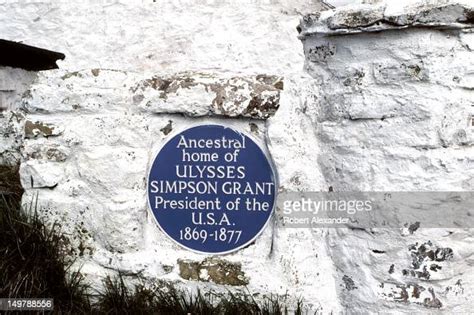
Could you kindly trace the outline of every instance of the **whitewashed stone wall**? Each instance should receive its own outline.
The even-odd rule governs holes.
[[[315,15],[307,15],[300,24],[300,36],[304,43],[307,70],[319,84],[318,100],[306,110],[312,121],[312,130],[320,141],[318,159],[318,164],[327,183],[336,191],[471,191],[474,187],[474,129],[470,121],[474,111],[473,75],[474,67],[473,52],[474,42],[472,6],[444,2],[412,3],[404,7],[395,1],[374,6],[354,6]],[[326,241],[336,272],[334,276],[339,285],[338,296],[343,307],[355,313],[406,312],[434,312],[437,308],[448,314],[472,313],[472,297],[474,293],[472,229],[429,229],[422,226],[411,229],[329,230]]]
[[[25,94],[36,77],[36,73],[27,71],[20,69],[15,69],[8,67],[0,67],[0,165],[14,165],[18,163],[20,159],[20,147],[22,143],[22,135],[20,123],[23,119],[23,114],[18,111],[21,106],[22,98]]]
[[[299,110],[317,91],[310,77],[303,72],[304,54],[296,30],[300,15],[322,7],[312,1],[215,3],[147,1],[139,4],[109,1],[83,4],[74,3],[14,2],[1,6],[2,32],[7,38],[61,52],[67,56],[58,70],[41,72],[23,102],[28,114],[23,122],[24,130],[21,173],[26,202],[37,195],[46,220],[58,222],[69,237],[71,253],[78,256],[77,265],[94,285],[98,286],[102,277],[119,269],[127,274],[144,276],[152,283],[158,280],[176,282],[186,287],[202,287],[219,291],[235,290],[260,294],[289,294],[290,304],[303,296],[312,309],[340,310],[333,278],[333,267],[325,249],[323,232],[295,231],[276,231],[271,224],[254,244],[234,254],[214,258],[192,253],[177,246],[158,229],[147,211],[145,179],[150,162],[161,143],[175,131],[199,122],[214,122],[234,126],[252,133],[268,144],[277,164],[281,184],[291,190],[303,185],[317,189],[324,185],[322,177],[315,169],[317,140],[301,148],[301,138],[311,139],[302,126],[311,122]],[[277,111],[281,127],[274,129],[268,138],[268,122],[258,118],[273,115],[278,105],[284,111]],[[238,94],[225,94],[225,101],[221,101],[227,86],[237,87]],[[257,86],[267,91],[256,98],[253,92]],[[235,98],[245,100],[233,108]],[[315,290],[314,283],[324,287],[324,291]],[[245,116],[230,120],[231,116]]]
[[[21,101],[24,117],[15,126],[21,126],[21,175],[26,202],[37,196],[46,221],[58,221],[69,239],[71,254],[77,257],[77,265],[95,287],[102,277],[118,270],[147,278],[152,283],[169,280],[185,287],[287,295],[291,303],[302,297],[308,308],[324,313],[348,311],[360,313],[392,310],[426,312],[439,309],[449,312],[468,312],[473,306],[469,299],[474,289],[471,231],[457,230],[375,231],[279,229],[270,224],[254,244],[233,254],[211,258],[181,249],[160,232],[147,212],[145,179],[150,162],[160,145],[175,131],[200,122],[223,123],[248,131],[266,143],[277,167],[281,190],[450,190],[473,190],[473,134],[469,124],[472,106],[472,35],[466,8],[448,5],[447,9],[403,8],[395,1],[385,5],[343,8],[319,14],[322,5],[309,1],[242,1],[238,3],[191,1],[154,1],[42,2],[9,1],[0,6],[1,34],[6,38],[65,53],[60,69],[40,73]],[[441,261],[442,269],[426,280],[403,275],[402,270],[410,270],[414,255],[422,256],[429,240],[432,250],[450,248],[454,257]],[[410,27],[414,20],[433,27]],[[428,20],[420,20],[416,13],[427,11]]]

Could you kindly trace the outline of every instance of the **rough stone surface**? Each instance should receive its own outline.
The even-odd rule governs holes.
[[[248,280],[243,272],[242,272],[240,263],[232,263],[224,260],[213,258],[206,258],[204,261],[200,262],[185,260],[178,260],[179,271],[181,278],[188,280],[211,282],[222,285],[243,286],[249,284]]]
[[[11,111],[0,111],[0,165],[5,165],[10,166],[18,164],[20,160],[20,149],[22,142],[23,137],[22,134],[22,127],[24,120],[24,116],[22,113]]]
[[[318,165],[328,186],[337,191],[349,190],[382,191],[471,191],[474,186],[474,130],[470,123],[474,108],[474,95],[470,83],[474,67],[472,51],[473,28],[467,18],[468,6],[440,1],[432,1],[422,7],[411,2],[404,9],[394,2],[382,3],[372,7],[368,6],[341,8],[315,16],[304,17],[300,25],[306,58],[306,69],[316,80],[319,88],[318,99],[306,112],[312,122],[311,130],[319,141]],[[372,229],[368,230],[329,230],[326,239],[338,283],[338,294],[342,306],[356,313],[414,312],[429,313],[439,309],[446,313],[471,313],[473,305],[470,297],[474,292],[474,266],[469,258],[474,251],[472,243],[472,229],[430,229],[407,223],[407,228],[399,230]],[[410,27],[415,25],[428,27]]]
[[[21,134],[20,130],[24,121],[24,115],[16,111],[21,107],[21,101],[23,97],[36,77],[36,73],[27,71],[20,69],[15,69],[8,67],[0,67],[0,165],[14,165],[20,162],[20,156],[19,152],[21,145]]]
[[[474,186],[474,137],[472,128],[474,77],[472,53],[474,38],[466,5],[448,4],[444,1],[431,1],[425,9],[405,0],[320,12],[315,2],[296,1],[194,4],[168,1],[132,3],[121,1],[91,2],[35,2],[13,1],[0,5],[1,33],[6,38],[66,53],[59,69],[38,74],[14,102],[21,112],[1,112],[0,117],[12,123],[1,126],[0,153],[21,155],[21,177],[25,203],[37,195],[45,221],[59,223],[70,240],[70,254],[95,289],[102,277],[118,270],[126,274],[144,277],[153,284],[157,279],[196,289],[264,294],[289,295],[288,302],[302,300],[311,313],[354,313],[421,312],[470,313],[474,294],[472,230],[450,229],[429,229],[411,224],[402,230],[281,229],[270,223],[253,245],[223,257],[208,257],[180,248],[158,229],[146,208],[146,173],[159,146],[176,132],[197,123],[220,123],[244,130],[268,146],[279,175],[280,191],[366,190],[371,191],[424,190],[471,190]],[[305,13],[299,27],[303,50],[296,29],[300,13]]]
[[[471,28],[474,21],[473,17],[474,7],[469,1],[444,1],[440,0],[432,1],[423,1],[417,0],[411,1],[400,1],[390,0],[388,1],[381,1],[374,4],[367,4],[348,6],[344,6],[332,11],[326,11],[319,15],[308,15],[302,19],[298,29],[302,37],[318,34],[341,34],[367,32],[373,32],[387,30],[400,29],[410,27],[424,27],[448,29],[453,29]]]
[[[385,6],[380,6],[375,8],[371,5],[366,5],[364,6],[359,6],[353,9],[338,10],[331,16],[327,19],[328,27],[331,29],[355,28],[366,27],[371,26],[384,20],[384,14]]]
[[[183,73],[171,76],[155,76],[141,81],[131,88],[133,95],[134,104],[146,111],[158,113],[182,113],[191,116],[221,115],[229,117],[245,117],[265,119],[273,115],[279,107],[280,93],[283,88],[283,78],[277,76],[261,74],[253,77],[241,77],[235,76],[228,78],[219,77],[214,74],[198,73]]]
[[[24,134],[25,138],[35,138],[41,136],[41,137],[45,137],[56,136],[61,134],[61,132],[58,127],[55,126],[51,124],[43,123],[38,121],[34,122],[27,120],[24,125]]]
[[[321,8],[313,1],[284,1],[268,4],[248,3],[195,5],[161,1],[155,4],[151,1],[138,5],[115,1],[107,5],[100,3],[36,3],[10,2],[0,7],[4,37],[66,53],[65,60],[58,62],[61,69],[40,73],[21,101],[30,125],[53,126],[59,135],[41,134],[41,128],[29,128],[31,136],[25,137],[23,125],[19,134],[23,135],[21,177],[25,188],[24,203],[37,196],[45,220],[59,223],[69,239],[70,251],[76,258],[76,265],[96,289],[102,277],[118,270],[128,275],[139,275],[151,281],[163,280],[194,289],[251,293],[257,298],[263,295],[288,295],[288,302],[294,304],[303,296],[308,308],[315,310],[339,311],[331,261],[325,248],[323,232],[299,231],[277,231],[271,223],[253,245],[222,258],[223,264],[180,248],[160,231],[147,211],[145,184],[148,167],[161,144],[176,132],[196,123],[222,123],[251,133],[261,143],[268,142],[282,169],[279,173],[289,189],[300,183],[309,183],[317,188],[321,179],[314,167],[315,158],[303,155],[301,149],[311,154],[317,147],[313,144],[301,148],[300,137],[309,137],[302,128],[295,128],[294,121],[309,121],[299,110],[317,91],[312,79],[303,72],[304,55],[295,30],[300,14]],[[197,280],[180,276],[179,261],[197,262],[203,269]],[[285,107],[278,120],[288,126],[277,128],[274,139],[267,138],[267,121],[252,118],[275,117]],[[200,84],[182,88],[183,82],[191,80]],[[314,288],[314,282],[325,288],[324,294]],[[166,89],[161,83],[164,79],[172,81]],[[231,277],[225,273],[230,270],[236,271]],[[219,283],[234,283],[231,287]]]

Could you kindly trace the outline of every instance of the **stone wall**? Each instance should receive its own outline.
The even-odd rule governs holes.
[[[21,128],[19,124],[23,119],[23,114],[17,110],[20,109],[23,97],[36,77],[36,73],[27,71],[20,69],[15,69],[8,67],[0,67],[0,133],[1,137],[0,146],[0,165],[10,166],[15,165],[20,162],[20,156],[19,152],[22,141]]]
[[[145,277],[151,283],[166,281],[188,288],[210,289],[223,292],[230,290],[246,293],[288,295],[290,304],[303,297],[311,309],[340,310],[334,285],[332,263],[325,250],[323,232],[275,230],[273,224],[269,225],[255,243],[233,254],[213,257],[193,253],[177,246],[159,230],[147,211],[145,178],[151,161],[158,149],[174,132],[200,122],[225,124],[249,132],[269,148],[277,166],[282,187],[295,190],[302,185],[316,189],[326,188],[321,175],[314,167],[318,148],[316,139],[304,130],[311,122],[300,110],[317,91],[312,78],[303,72],[304,55],[296,30],[300,14],[322,9],[315,1],[289,1],[222,3],[145,1],[138,5],[117,1],[83,3],[12,2],[0,7],[3,34],[10,40],[20,40],[32,45],[63,52],[67,58],[58,62],[60,69],[40,73],[22,101],[27,115],[19,124],[23,131],[21,178],[25,190],[24,203],[37,197],[45,220],[59,223],[68,237],[70,254],[77,257],[76,264],[94,287],[98,287],[102,278],[119,270],[128,275]],[[324,293],[314,289],[314,282],[324,287]],[[301,138],[315,140],[302,147]]]
[[[412,7],[404,8],[395,0],[385,4],[355,6],[319,13],[323,6],[313,1],[292,1],[222,3],[143,1],[136,5],[123,1],[79,2],[10,2],[0,7],[2,37],[66,53],[66,59],[58,62],[60,69],[39,73],[20,101],[23,108],[15,126],[19,144],[24,203],[37,197],[46,222],[59,222],[68,239],[70,254],[77,258],[76,264],[94,287],[100,286],[100,279],[119,270],[132,277],[142,276],[152,283],[167,281],[184,287],[263,294],[289,295],[289,302],[302,298],[309,309],[325,313],[349,310],[360,313],[393,310],[424,312],[439,308],[448,312],[465,312],[470,309],[469,296],[473,294],[471,231],[422,229],[382,230],[280,229],[272,222],[255,243],[235,253],[216,257],[197,254],[178,247],[159,230],[148,212],[146,201],[146,173],[160,145],[177,131],[199,122],[228,124],[253,134],[270,152],[279,175],[280,191],[407,190],[473,190],[473,129],[468,125],[472,109],[472,40],[470,8],[457,5]],[[429,270],[427,278],[423,267],[436,263],[443,269]]]
[[[303,18],[299,28],[306,58],[306,68],[318,83],[320,91],[317,103],[306,111],[312,120],[312,129],[320,141],[318,163],[326,181],[336,191],[471,191],[474,186],[474,129],[470,123],[474,110],[473,77],[474,61],[472,51],[474,44],[472,8],[464,5],[436,3],[420,5],[416,3],[402,8],[394,1],[386,5],[349,7]],[[469,257],[473,254],[472,229],[437,229],[423,228],[423,224],[409,229],[329,230],[326,240],[335,268],[341,304],[357,313],[371,312],[377,313],[396,309],[407,312],[429,312],[438,308],[447,313],[469,313],[473,305],[470,299],[474,291],[473,265]]]

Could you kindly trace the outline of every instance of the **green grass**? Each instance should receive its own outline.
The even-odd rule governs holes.
[[[0,165],[0,195],[4,195],[10,202],[18,204],[21,198],[23,191],[20,181],[19,174],[19,165],[8,166],[4,165]]]
[[[17,297],[25,298],[54,297],[57,308],[66,313],[87,313],[90,307],[86,293],[87,287],[82,280],[81,274],[77,272],[68,272],[72,262],[65,260],[62,250],[62,240],[55,225],[48,230],[35,214],[29,214],[25,211],[20,211],[14,202],[4,195],[0,195],[0,297]],[[32,207],[29,211],[35,211]]]
[[[118,275],[115,279],[107,278],[105,282],[104,291],[99,295],[98,304],[97,303],[99,313],[118,314],[174,314],[178,315],[195,314],[211,315],[224,314],[226,315],[241,314],[274,315],[290,314],[286,305],[277,297],[272,296],[264,298],[262,302],[258,302],[250,295],[239,295],[228,292],[224,294],[209,293],[204,294],[200,291],[194,294],[181,290],[169,285],[162,289],[152,290],[146,288],[142,285],[136,285],[131,290],[125,283],[122,276]],[[298,315],[303,313],[303,307],[302,302],[298,302],[293,313]]]
[[[0,298],[54,298],[55,313],[60,314],[187,314],[256,314],[260,315],[281,314],[289,314],[285,301],[278,297],[269,296],[258,302],[250,295],[239,295],[231,293],[219,294],[208,292],[204,294],[200,291],[193,293],[175,288],[171,283],[153,290],[142,285],[127,286],[123,276],[119,274],[115,277],[104,279],[102,292],[91,292],[80,273],[70,270],[73,262],[63,251],[65,239],[57,225],[47,227],[38,216],[35,203],[26,209],[19,207],[22,190],[18,176],[18,168],[0,168]],[[302,302],[297,302],[295,314],[302,314]]]

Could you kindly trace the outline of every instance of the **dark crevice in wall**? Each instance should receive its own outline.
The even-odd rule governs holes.
[[[0,49],[1,53],[0,62],[0,66],[7,66],[32,71],[37,71],[54,69],[58,68],[56,61],[60,59],[63,60],[66,56],[61,53],[31,46],[16,42],[0,39]]]
[[[0,165],[0,203],[5,201],[12,205],[20,205],[21,197],[24,192],[20,181],[19,170],[19,164],[15,165]]]

